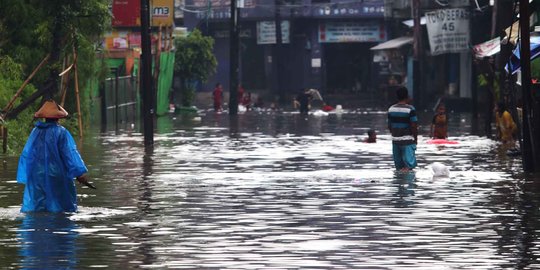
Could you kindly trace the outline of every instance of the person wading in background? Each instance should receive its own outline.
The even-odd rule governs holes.
[[[417,166],[417,163],[415,154],[417,142],[417,137],[418,133],[417,128],[417,117],[415,107],[408,104],[409,98],[407,88],[401,86],[397,88],[396,93],[398,102],[390,107],[388,110],[388,127],[392,135],[393,155],[394,162],[396,169],[405,172],[411,170]]]

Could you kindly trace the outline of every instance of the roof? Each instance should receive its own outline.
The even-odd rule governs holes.
[[[402,46],[413,42],[413,38],[411,37],[404,36],[381,43],[369,49],[372,50],[377,50],[394,49],[398,48]]]

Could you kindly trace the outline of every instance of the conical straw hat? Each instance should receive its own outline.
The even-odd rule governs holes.
[[[47,100],[49,101],[45,101],[41,108],[35,113],[34,117],[37,118],[47,118],[58,119],[67,117],[68,115],[67,111],[59,105],[53,100]]]

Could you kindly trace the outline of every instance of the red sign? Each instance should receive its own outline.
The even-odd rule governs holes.
[[[112,22],[112,26],[121,27],[129,27],[140,26],[140,0],[113,0],[112,9],[113,17]]]
[[[141,36],[139,32],[135,32],[128,34],[128,39],[130,47],[133,48],[135,47],[140,48],[141,46]]]

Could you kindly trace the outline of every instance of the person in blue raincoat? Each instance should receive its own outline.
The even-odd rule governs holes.
[[[87,169],[78,151],[74,140],[69,131],[58,123],[58,119],[67,117],[68,113],[53,100],[47,100],[35,114],[35,118],[45,118],[45,122],[38,121],[32,131],[20,156],[17,174],[17,182],[25,185],[21,212],[77,212],[77,201],[74,177],[82,184],[89,185],[85,175]]]

